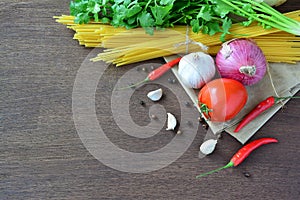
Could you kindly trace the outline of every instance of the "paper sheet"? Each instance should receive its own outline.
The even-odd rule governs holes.
[[[223,131],[228,133],[239,141],[243,144],[249,140],[286,102],[290,99],[288,99],[274,106],[263,113],[251,122],[237,133],[233,133],[233,131],[240,120],[256,106],[260,102],[270,96],[276,96],[274,88],[279,96],[292,96],[296,94],[300,89],[300,63],[295,64],[277,63],[270,63],[269,66],[269,71],[262,80],[258,83],[252,86],[247,86],[248,98],[247,102],[245,106],[239,113],[235,118],[226,122],[222,123],[218,123],[212,122],[206,119],[207,123],[214,134],[219,134]],[[180,83],[199,111],[200,112],[199,105],[198,107],[197,93],[198,91],[187,87],[183,84],[178,76],[178,66],[171,68]],[[169,56],[164,58],[166,62],[170,61],[176,58],[176,56]],[[273,89],[272,83],[273,82],[274,87]]]

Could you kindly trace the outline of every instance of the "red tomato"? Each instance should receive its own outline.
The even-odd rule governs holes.
[[[246,103],[248,98],[247,91],[243,84],[235,80],[226,78],[219,78],[221,79],[216,79],[206,84],[200,91],[198,97],[199,104],[204,115],[212,121],[223,122],[231,119],[237,115]]]

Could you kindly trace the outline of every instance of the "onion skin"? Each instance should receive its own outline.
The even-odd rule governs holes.
[[[255,84],[261,80],[264,76],[266,72],[267,68],[267,61],[262,51],[256,44],[253,40],[245,39],[235,39],[228,42],[224,43],[219,51],[216,56],[216,65],[221,77],[234,79],[240,82],[245,85],[251,85]]]

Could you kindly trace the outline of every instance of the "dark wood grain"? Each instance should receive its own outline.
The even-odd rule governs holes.
[[[72,112],[72,92],[75,78],[81,64],[92,50],[78,45],[77,41],[72,40],[74,32],[53,21],[52,16],[64,14],[68,14],[69,1],[53,0],[40,1],[36,0],[28,1],[13,0],[0,2],[1,37],[0,118],[0,199],[144,199],[276,199],[295,200],[300,198],[299,149],[299,118],[300,105],[298,100],[292,100],[264,126],[258,132],[252,139],[269,136],[278,138],[279,144],[266,146],[255,152],[237,168],[224,171],[199,180],[193,178],[199,173],[224,165],[232,155],[241,145],[233,138],[224,133],[214,154],[203,159],[198,159],[198,149],[204,138],[206,131],[200,127],[192,144],[180,158],[165,168],[153,172],[138,174],[122,172],[109,168],[93,157],[84,146],[78,135],[74,124]],[[120,68],[110,67],[98,84],[96,99],[97,117],[108,137],[120,147],[135,152],[152,151],[167,144],[173,137],[171,133],[165,132],[149,140],[138,140],[125,136],[117,127],[113,120],[109,105],[112,84],[116,83],[118,77],[136,65]],[[145,90],[135,92],[131,107],[133,120],[142,125],[148,119],[148,101],[144,108],[135,100],[144,98]],[[283,12],[300,9],[299,0],[290,0],[278,9]],[[169,90],[166,95],[165,106],[176,111],[177,100]],[[150,62],[163,63],[162,59],[155,59]],[[245,177],[245,171],[251,177]]]

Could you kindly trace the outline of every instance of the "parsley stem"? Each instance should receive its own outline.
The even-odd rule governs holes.
[[[278,24],[279,25],[283,27],[289,28],[289,25],[288,25],[283,22],[279,21],[275,18],[264,14],[258,14],[257,16],[268,20],[273,21],[273,22]]]
[[[172,24],[175,24],[186,17],[187,16],[183,16],[179,18],[172,22]]]
[[[290,18],[289,18],[285,16],[281,13],[275,9],[274,9],[264,2],[260,3],[254,1],[244,0],[244,1],[248,2],[252,2],[256,7],[260,7],[262,9],[261,12],[267,13],[274,17],[277,20],[279,20],[283,22],[292,26],[300,26],[299,22]]]
[[[144,8],[144,10],[146,10],[152,1],[153,0],[149,0]]]
[[[276,10],[269,6],[265,3],[264,2],[260,3],[254,1],[250,1],[256,6],[253,6],[253,7],[261,12],[270,14],[272,16],[278,20],[282,21],[283,22],[291,25],[295,25],[299,24],[298,22],[292,19],[285,16]],[[243,1],[249,2],[249,0],[245,0]]]
[[[240,14],[242,17],[247,16],[254,19],[259,22],[270,26],[274,28],[288,32],[296,35],[300,35],[300,23],[296,23],[291,25],[289,24],[288,24],[284,26],[280,25],[277,21],[275,23],[259,18],[257,14],[249,13],[242,8],[235,4],[236,3],[235,1],[225,0],[220,0],[224,3],[239,11],[242,14]],[[268,13],[273,10],[270,6],[258,3],[252,0],[241,0],[258,6],[263,6],[262,8],[264,12],[269,11],[266,13]],[[285,18],[284,17],[284,15],[281,15],[279,19]]]

